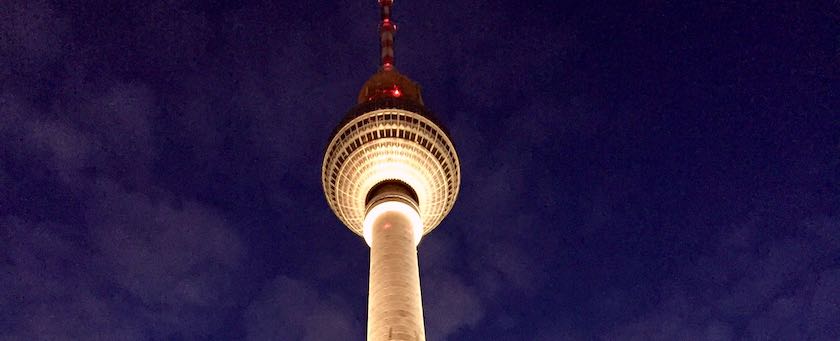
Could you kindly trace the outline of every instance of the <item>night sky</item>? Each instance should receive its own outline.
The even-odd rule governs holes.
[[[423,86],[425,103],[449,129],[462,162],[462,188],[453,211],[418,247],[428,340],[840,340],[840,9],[833,1],[523,1],[397,1],[396,67]],[[378,63],[377,4],[372,0],[316,1],[82,1],[0,0],[0,340],[362,340],[365,336],[369,247],[335,218],[322,193],[320,175],[323,152],[333,131]]]

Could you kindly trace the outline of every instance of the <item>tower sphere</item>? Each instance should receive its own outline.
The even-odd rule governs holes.
[[[408,187],[405,201],[416,208],[422,224],[415,233],[416,241],[436,227],[453,207],[460,186],[460,165],[455,149],[447,132],[431,112],[425,109],[418,85],[397,71],[392,65],[386,64],[366,82],[359,94],[357,105],[350,110],[333,133],[326,151],[322,171],[322,184],[328,202],[333,211],[350,230],[364,237],[370,246],[370,231],[365,230],[364,218],[372,206],[370,191],[384,182],[396,181]]]

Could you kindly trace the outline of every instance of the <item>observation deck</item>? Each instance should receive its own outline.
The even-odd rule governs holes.
[[[431,112],[423,106],[419,86],[393,69],[388,70],[380,69],[363,87],[358,98],[358,104],[347,113],[337,129],[333,133],[326,151],[322,171],[322,183],[329,205],[342,222],[351,230],[361,236],[367,237],[363,227],[366,211],[366,199],[371,189],[382,182],[395,180],[407,184],[416,194],[418,210],[422,223],[422,234],[428,233],[438,225],[453,207],[460,187],[460,164],[453,144],[447,132]]]

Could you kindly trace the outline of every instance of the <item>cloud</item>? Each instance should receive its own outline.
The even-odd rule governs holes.
[[[457,264],[453,260],[465,255],[457,252],[465,252],[451,235],[444,232],[437,232],[426,237],[419,247],[422,299],[424,307],[424,317],[427,340],[444,340],[462,330],[476,327],[485,317],[487,305],[480,292],[486,287],[479,287],[469,281],[469,275],[463,271],[456,271]],[[483,272],[477,276],[486,277]],[[499,283],[498,278],[493,283]]]
[[[161,327],[163,333],[207,333],[219,328],[214,324],[235,302],[235,288],[230,277],[244,255],[244,247],[238,236],[217,213],[195,202],[172,199],[167,193],[161,192],[151,197],[141,193],[129,193],[110,181],[98,181],[94,197],[86,214],[93,241],[101,252],[101,262],[110,279],[137,299],[142,306],[151,308],[142,312]]]
[[[279,276],[266,285],[259,297],[249,305],[244,315],[248,340],[283,340],[322,341],[362,339],[364,329],[359,324],[345,302],[318,289],[311,283],[283,276]]]
[[[28,137],[26,132],[21,127],[27,125],[25,117],[30,116],[32,109],[27,106],[24,101],[9,93],[0,93],[0,143],[4,148],[0,150],[0,154],[7,158],[18,157],[23,150],[27,147]],[[5,155],[13,151],[17,153]],[[9,166],[0,164],[0,166]]]
[[[7,190],[8,207],[20,211],[21,216],[1,215],[4,283],[3,307],[16,307],[5,313],[5,320],[16,321],[6,329],[7,337],[19,339],[80,339],[126,340],[169,336],[201,337],[219,329],[219,321],[236,309],[238,290],[231,280],[246,251],[236,232],[222,216],[213,209],[195,201],[178,197],[164,189],[149,185],[127,189],[124,183],[148,182],[155,153],[151,139],[150,119],[156,114],[155,100],[150,90],[142,85],[118,83],[93,98],[84,109],[62,116],[36,109],[9,91],[0,96],[0,109],[4,114],[0,126],[3,136],[2,175],[15,177],[22,183],[48,184],[56,192],[70,195],[16,201],[15,193],[28,194],[31,190],[22,185]],[[28,166],[39,170],[42,166],[55,172],[23,172]],[[52,214],[40,211],[53,209],[57,205],[64,209]],[[101,170],[85,175],[85,169],[95,166]],[[48,221],[70,217],[68,222],[60,224]],[[61,181],[53,181],[56,174]]]
[[[234,283],[246,250],[235,229],[213,208],[154,184],[154,166],[158,156],[155,121],[162,113],[156,90],[140,81],[126,81],[112,69],[124,59],[103,62],[114,47],[92,38],[81,47],[65,42],[66,21],[46,1],[0,2],[0,123],[0,180],[11,179],[11,185],[2,187],[0,258],[3,306],[0,339],[57,339],[126,340],[181,337],[198,339],[222,328],[220,322],[236,311],[243,297]],[[119,41],[139,44],[147,59],[144,65],[172,66],[163,62],[189,63],[205,52],[208,31],[203,17],[183,11],[168,13],[172,3],[158,2],[143,10],[142,26]],[[138,58],[119,46],[118,58]],[[98,27],[106,37],[117,31]],[[201,138],[202,132],[190,131]],[[74,58],[56,58],[70,54]]]
[[[835,269],[821,273],[812,297],[810,308],[806,323],[808,332],[812,335],[823,333],[828,336],[835,337],[840,337],[840,296],[836,295],[840,286],[840,270]]]
[[[89,248],[79,236],[67,235],[66,231],[73,231],[69,226],[53,224],[32,224],[15,217],[0,218],[0,245],[4,262],[0,264],[0,284],[4,289],[0,294],[0,306],[4,307],[0,320],[0,339],[24,340],[29,339],[70,340],[74,339],[97,340],[141,340],[143,335],[139,321],[124,313],[119,302],[112,302],[113,298],[102,294],[98,273],[91,265]]]
[[[233,309],[238,296],[230,278],[239,265],[244,254],[244,248],[235,232],[213,211],[194,202],[172,200],[166,192],[159,192],[156,199],[142,193],[129,193],[113,182],[101,180],[96,186],[94,199],[88,202],[86,219],[89,223],[86,229],[50,223],[34,223],[12,216],[2,217],[3,283],[4,291],[0,304],[16,309],[4,313],[13,326],[8,333],[7,337],[29,339],[60,339],[123,340],[144,339],[150,336],[165,338],[174,335],[189,337],[205,336],[220,328],[219,321]]]
[[[81,128],[91,139],[96,152],[91,164],[95,165],[100,176],[143,184],[148,184],[153,160],[156,152],[152,138],[152,120],[160,112],[155,94],[144,84],[119,82],[111,85],[99,95],[73,113],[74,122],[70,123]]]
[[[137,184],[149,184],[149,178],[156,151],[152,140],[151,121],[160,111],[154,95],[150,89],[142,84],[117,82],[101,90],[98,94],[88,95],[83,105],[73,105],[48,111],[38,109],[15,90],[9,90],[0,95],[0,112],[4,116],[0,123],[0,132],[3,132],[2,143],[20,152],[34,153],[35,159],[44,162],[48,167],[57,172],[65,183],[79,185],[79,172],[85,168],[95,169],[96,176]],[[11,156],[20,159],[20,154]]]
[[[72,127],[54,121],[40,120],[33,120],[25,123],[28,139],[34,147],[49,154],[49,164],[65,182],[70,182],[89,161],[92,146],[87,137]]]
[[[432,340],[444,340],[462,328],[474,328],[484,316],[485,308],[477,292],[477,288],[467,285],[462,277],[451,272],[438,270],[427,273],[422,279],[423,289],[424,316],[427,339]]]
[[[834,340],[840,337],[840,301],[831,294],[840,291],[840,269],[834,260],[840,257],[840,244],[838,240],[840,221],[834,217],[821,217],[801,222],[793,235],[779,239],[767,239],[763,237],[764,225],[757,222],[746,223],[731,229],[718,240],[716,248],[662,289],[662,301],[643,316],[604,335],[606,339],[641,340],[727,340],[735,338],[745,338],[759,340],[794,339]]]
[[[538,290],[544,281],[544,275],[542,265],[536,260],[526,254],[519,246],[505,242],[497,242],[483,247],[479,252],[483,261],[473,265],[486,271],[493,271],[499,274],[507,283],[506,287],[514,288],[521,292],[529,294],[536,294]],[[525,223],[521,226],[527,226]]]

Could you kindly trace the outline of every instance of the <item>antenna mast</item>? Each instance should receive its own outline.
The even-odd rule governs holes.
[[[394,50],[393,46],[394,42],[394,37],[397,27],[395,23],[391,19],[391,8],[393,4],[393,0],[378,0],[380,7],[381,21],[379,29],[380,34],[381,56],[381,67],[387,71],[391,70],[394,66]]]

